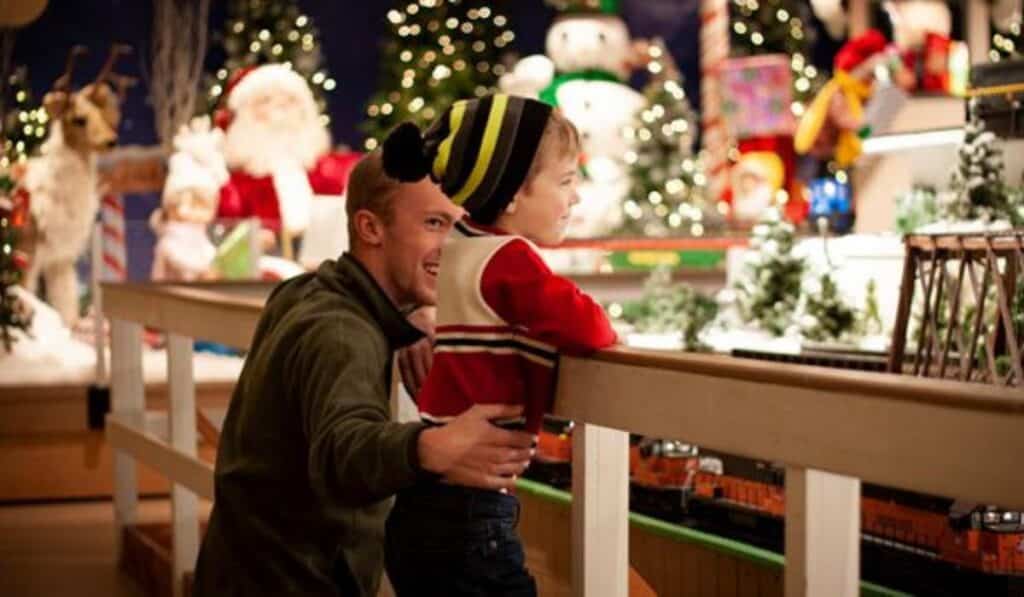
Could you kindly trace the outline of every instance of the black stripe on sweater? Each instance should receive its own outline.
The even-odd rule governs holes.
[[[541,349],[513,339],[485,339],[463,338],[440,338],[435,341],[435,346],[479,347],[480,348],[508,348],[534,355],[544,360],[551,361],[552,365],[557,359],[559,353]]]

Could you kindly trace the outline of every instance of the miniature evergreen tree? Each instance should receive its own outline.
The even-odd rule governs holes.
[[[936,190],[932,187],[924,185],[915,185],[912,189],[897,198],[896,207],[896,220],[895,224],[897,232],[904,234],[910,234],[922,227],[938,220],[939,216]]]
[[[832,341],[839,340],[853,331],[857,322],[856,310],[847,305],[839,293],[837,285],[831,274],[826,272],[816,280],[809,281],[804,288],[801,312],[798,321],[801,333],[805,338],[816,341]]]
[[[802,277],[806,267],[805,259],[794,254],[794,226],[782,218],[777,208],[766,211],[760,222],[753,228],[748,255],[743,274],[734,286],[738,309],[743,321],[754,325],[776,336],[783,335],[791,324],[800,298]]]
[[[655,269],[645,282],[643,295],[639,300],[625,303],[622,307],[622,319],[634,325],[637,331],[649,333],[680,333],[684,350],[698,350],[703,347],[699,337],[704,328],[716,317],[718,305],[710,298],[693,289],[690,285],[680,282],[676,283],[672,281],[670,268],[663,266]]]
[[[1006,188],[1003,176],[1004,167],[1002,151],[996,144],[996,136],[988,130],[977,114],[977,100],[973,99],[969,106],[969,118],[964,130],[964,139],[958,150],[959,162],[952,176],[950,186],[952,191],[940,207],[944,219],[955,220],[981,220],[987,222],[1010,216]]]

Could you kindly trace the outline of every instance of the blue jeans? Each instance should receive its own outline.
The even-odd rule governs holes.
[[[398,597],[436,596],[441,597],[480,596],[535,597],[537,592],[534,580],[526,569],[524,552],[515,528],[518,521],[519,503],[516,497],[495,492],[438,483],[424,483],[399,493],[387,523],[386,550],[387,572]]]

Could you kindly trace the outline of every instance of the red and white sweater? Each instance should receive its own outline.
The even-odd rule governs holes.
[[[527,239],[463,220],[457,223],[443,251],[438,282],[437,322],[433,366],[416,401],[423,420],[444,424],[477,403],[523,404],[527,430],[538,431],[543,416],[550,408],[556,382],[558,353],[581,354],[612,345],[617,338],[603,309],[571,281],[552,272],[541,257],[536,246]]]

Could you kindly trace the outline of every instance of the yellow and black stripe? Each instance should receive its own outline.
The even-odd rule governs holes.
[[[472,219],[483,224],[492,224],[510,202],[524,181],[537,150],[552,109],[548,104],[528,98],[503,94],[492,94],[479,99],[456,101],[424,135],[426,147],[435,152],[431,164],[431,176],[455,203],[464,207]]]

